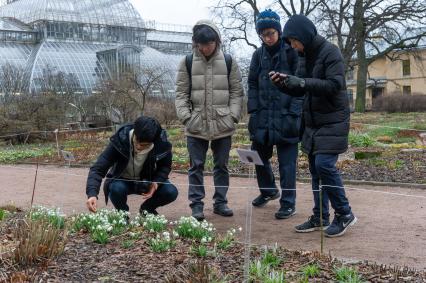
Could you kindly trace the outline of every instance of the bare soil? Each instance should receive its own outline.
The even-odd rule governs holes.
[[[418,189],[350,186],[346,189],[353,211],[359,219],[357,224],[350,229],[344,237],[332,239],[326,238],[324,244],[325,253],[346,261],[366,261],[389,265],[405,266],[426,272],[426,191]],[[263,208],[253,208],[251,221],[252,225],[251,240],[252,244],[266,244],[271,245],[275,243],[290,250],[320,251],[320,232],[302,234],[295,233],[292,227],[306,220],[311,213],[312,203],[312,195],[309,184],[298,184],[297,214],[288,220],[275,220],[274,213],[279,209],[279,201],[273,201]],[[39,168],[35,192],[34,203],[49,206],[59,206],[67,215],[86,211],[85,202],[85,184],[88,170],[63,168],[45,166]],[[212,214],[212,177],[206,177],[206,199],[205,212],[207,220],[215,225],[219,231],[223,232],[232,227],[245,227],[247,205],[258,193],[254,180],[242,178],[232,178],[228,198],[230,207],[234,210],[234,217],[226,218]],[[13,203],[17,206],[25,208],[30,206],[35,174],[35,166],[14,166],[0,165],[0,206]],[[171,181],[177,185],[180,193],[177,202],[158,210],[169,219],[174,220],[181,216],[190,214],[187,198],[187,175],[171,174]],[[129,196],[129,203],[132,213],[136,213],[142,200],[140,196]],[[99,197],[99,207],[105,207],[103,196]],[[244,230],[239,236],[243,242]]]

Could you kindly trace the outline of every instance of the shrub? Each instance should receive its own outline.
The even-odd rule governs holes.
[[[345,266],[342,267],[334,270],[336,278],[339,283],[359,283],[363,282],[362,278],[361,277],[356,270],[353,269]]]
[[[1,221],[6,218],[9,213],[8,211],[1,209],[0,210],[0,221]]]
[[[29,265],[37,262],[41,260],[47,260],[56,256],[62,253],[67,239],[67,229],[60,229],[57,224],[52,224],[47,218],[35,218],[37,219],[28,218],[27,221],[23,220],[19,222],[16,230],[14,230],[14,238],[18,243],[14,251],[14,259],[18,264]]]
[[[302,270],[301,270],[303,274],[306,278],[313,278],[319,275],[320,273],[320,268],[315,264],[310,264],[312,265],[308,265],[302,268]]]
[[[373,105],[373,110],[378,111],[385,111],[389,113],[400,112],[419,112],[426,111],[426,95],[422,94],[403,95],[396,93],[394,93],[389,95],[380,97],[374,100]]]
[[[2,150],[0,153],[0,163],[14,163],[18,161],[30,158],[34,158],[48,155],[49,156],[53,153],[53,149],[51,148],[41,148],[37,149],[10,149]]]
[[[196,246],[192,246],[191,248],[191,252],[194,254],[199,257],[207,257],[209,251],[207,247],[204,245],[200,245]]]
[[[223,283],[228,281],[224,278],[218,269],[213,267],[209,264],[203,260],[196,260],[188,263],[188,264],[180,266],[175,273],[171,274],[166,277],[165,282],[170,283],[186,283],[190,282],[205,283]]]
[[[60,229],[64,227],[65,223],[65,217],[64,215],[60,213],[60,209],[58,208],[54,209],[41,206],[34,206],[32,210],[29,213],[29,217],[33,220],[44,220],[48,222],[54,226]]]
[[[223,250],[227,249],[234,243],[235,239],[235,235],[237,231],[235,228],[230,228],[232,229],[228,230],[226,234],[218,240],[217,245],[218,248]],[[238,231],[242,231],[242,230],[241,226],[238,230]]]
[[[134,220],[132,221],[132,225],[137,226],[142,226],[147,230],[151,232],[160,232],[166,229],[167,225],[167,220],[164,215],[156,215],[150,214],[143,212],[146,214],[142,216],[140,215],[136,216]]]
[[[369,147],[374,145],[376,141],[367,134],[354,133],[350,132],[349,135],[349,142],[351,146],[358,147]]]
[[[76,217],[73,217],[73,231],[79,231],[81,230],[89,232],[93,240],[97,243],[104,244],[108,242],[111,235],[118,235],[125,231],[127,223],[128,212],[115,210],[100,209],[96,214],[90,213],[85,213],[81,214]]]
[[[213,240],[215,228],[214,229],[213,225],[204,220],[204,221],[200,222],[192,217],[181,217],[178,222],[178,227],[177,225],[176,231],[180,237],[195,239],[199,240],[203,243],[210,242]]]
[[[169,250],[174,247],[176,243],[172,237],[169,232],[163,232],[161,235],[157,233],[157,237],[148,239],[148,244],[154,252],[163,252]]]

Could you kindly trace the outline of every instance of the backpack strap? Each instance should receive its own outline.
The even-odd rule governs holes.
[[[191,53],[186,55],[185,61],[187,72],[189,76],[189,90],[190,90],[189,94],[189,98],[191,98],[192,82],[192,70],[193,54]]]
[[[189,76],[189,88],[191,91],[192,87],[192,69],[193,57],[193,53],[189,54],[187,54],[185,58],[185,61],[187,72]],[[229,81],[230,75],[232,67],[232,57],[230,54],[224,53],[225,63],[226,63],[227,71],[228,83]]]
[[[224,56],[227,69],[228,83],[229,81],[230,75],[232,67],[232,56],[230,54],[224,53]]]

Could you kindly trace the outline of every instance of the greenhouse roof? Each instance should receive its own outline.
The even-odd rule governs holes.
[[[92,24],[144,28],[144,22],[139,14],[128,0],[17,0],[17,1],[4,5],[0,7],[0,17],[10,17],[15,18],[27,24],[42,20],[85,23]]]

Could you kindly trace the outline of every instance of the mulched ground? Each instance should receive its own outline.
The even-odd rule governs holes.
[[[76,281],[127,282],[212,282],[207,277],[225,278],[227,282],[243,282],[244,246],[240,243],[234,243],[228,250],[218,250],[215,256],[209,256],[205,258],[198,258],[190,252],[191,242],[187,240],[179,240],[175,248],[163,253],[153,253],[145,242],[150,233],[143,232],[142,237],[130,248],[123,248],[121,244],[128,234],[117,236],[106,245],[94,244],[87,234],[81,233],[70,236],[63,254],[57,258],[49,261],[40,261],[37,265],[26,267],[15,265],[10,259],[0,256],[0,282],[61,282]],[[319,275],[305,282],[336,282],[333,271],[343,264],[327,256],[321,256],[316,252],[290,251],[279,247],[276,252],[282,261],[276,270],[286,270],[286,282],[300,282],[302,275],[300,271],[302,267],[312,264],[317,264],[321,271]],[[345,265],[354,267],[366,282],[426,282],[426,274],[405,268],[390,268],[364,262]],[[18,213],[4,221],[0,225],[0,247],[4,246],[11,241],[11,231],[18,220],[23,218],[23,213]],[[251,259],[258,258],[263,254],[263,248],[256,246],[252,248]]]
[[[386,150],[382,152],[381,156],[373,158],[363,159],[354,159],[353,149],[348,151],[342,159],[338,161],[337,165],[344,180],[353,180],[383,182],[394,182],[420,184],[426,184],[426,150],[411,152],[403,152],[397,148],[393,150]],[[300,154],[298,161],[298,168],[297,177],[302,178],[310,178],[308,158],[305,154]],[[247,167],[236,167],[230,166],[229,171],[236,174],[249,174]],[[278,162],[275,154],[270,161],[275,175],[279,178]]]

